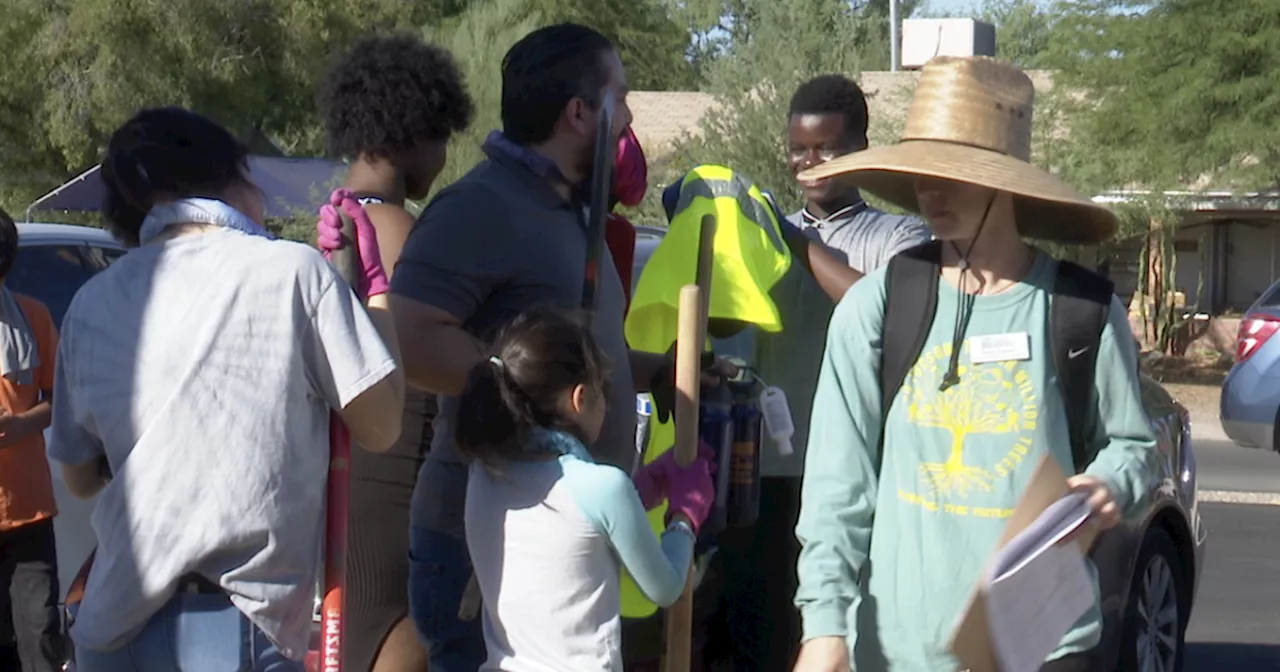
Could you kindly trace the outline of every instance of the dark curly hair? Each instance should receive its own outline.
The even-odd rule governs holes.
[[[867,137],[869,116],[867,103],[864,93],[857,83],[850,79],[840,75],[831,74],[817,77],[802,84],[792,97],[789,108],[789,116],[812,114],[840,114],[845,117],[846,131],[849,140],[865,142]]]
[[[426,141],[446,141],[455,133],[465,130],[471,122],[474,110],[457,65],[449,52],[408,34],[373,35],[361,39],[331,68],[320,88],[320,106],[324,114],[330,149],[335,155],[354,159],[363,154],[386,159]]]

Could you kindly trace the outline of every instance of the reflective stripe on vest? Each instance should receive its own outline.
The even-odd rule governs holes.
[[[725,197],[734,198],[743,214],[769,234],[770,240],[781,255],[788,252],[779,227],[764,196],[752,184],[730,170],[728,179],[718,179],[705,174],[711,171],[704,168],[691,171],[682,185],[679,198],[675,211],[677,216],[691,206],[695,198],[715,199]]]

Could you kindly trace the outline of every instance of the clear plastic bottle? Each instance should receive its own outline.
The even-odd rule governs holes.
[[[785,393],[779,388],[768,385],[761,394],[759,402],[766,432],[774,444],[779,454],[787,457],[795,452],[791,440],[795,431],[795,427]]]

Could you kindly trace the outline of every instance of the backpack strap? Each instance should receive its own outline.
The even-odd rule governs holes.
[[[881,416],[882,422],[880,456],[883,452],[884,422],[887,418],[890,407],[909,372],[919,357],[932,326],[936,309],[940,271],[942,242],[932,241],[904,251],[892,258],[887,266],[885,310],[882,327],[880,374],[882,397]]]
[[[1096,457],[1090,442],[1096,421],[1094,393],[1097,361],[1102,332],[1106,325],[1115,285],[1108,279],[1070,261],[1059,261],[1050,310],[1049,327],[1052,354],[1067,417],[1071,447],[1076,473],[1082,472]]]

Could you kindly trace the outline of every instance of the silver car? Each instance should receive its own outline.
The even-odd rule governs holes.
[[[46,305],[56,325],[60,326],[72,298],[86,281],[125,253],[124,247],[103,230],[90,227],[53,224],[19,223],[19,252],[4,284],[11,290],[34,297]],[[95,545],[95,538],[89,521],[94,503],[76,498],[68,492],[63,481],[60,467],[54,462],[51,466],[54,493],[59,513],[54,522],[57,545],[59,583],[64,594]],[[46,443],[50,438],[45,430]]]

